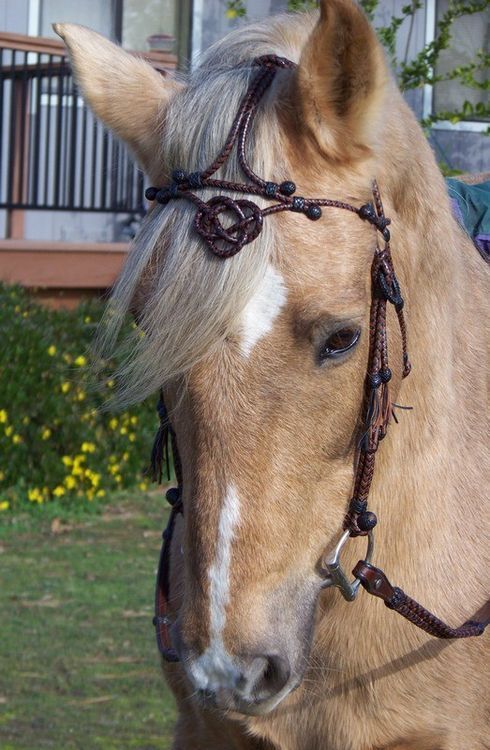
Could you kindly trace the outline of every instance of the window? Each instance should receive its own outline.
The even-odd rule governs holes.
[[[124,0],[122,16],[122,43],[125,48],[136,50],[162,49],[166,51],[174,51],[174,42],[176,22],[176,4],[174,0],[129,0]]]
[[[38,6],[38,26],[37,35],[55,37],[56,35],[52,28],[52,22],[70,22],[85,25],[108,37],[115,38],[114,15],[114,3],[106,0],[86,0],[82,2],[78,0],[41,0],[33,4]],[[31,1],[31,12],[34,10]]]
[[[177,21],[177,0],[82,0],[29,0],[29,34],[54,37],[55,33],[52,28],[52,23],[56,21],[78,23],[89,27],[108,37],[121,42],[125,48],[140,51],[147,51],[151,49],[161,49],[174,52]]]
[[[451,47],[441,53],[435,73],[442,76],[457,67],[466,65],[475,60],[475,54],[479,49],[488,54],[490,50],[490,17],[487,11],[456,19],[453,25]],[[460,110],[463,102],[467,100],[473,104],[482,101],[488,104],[490,94],[489,90],[475,89],[463,85],[456,80],[438,82],[433,86],[427,86],[424,93],[424,116],[437,112]],[[437,22],[442,18],[449,6],[449,0],[428,0],[426,8],[426,43],[433,40]],[[439,123],[439,127],[482,131],[486,130],[488,121],[479,120],[473,115],[469,119],[455,125]],[[477,80],[484,81],[485,72],[481,71],[475,75]]]

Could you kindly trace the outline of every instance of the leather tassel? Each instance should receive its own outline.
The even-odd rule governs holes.
[[[374,398],[376,402],[372,419],[371,426],[375,433],[381,439],[385,436],[391,415],[391,402],[388,385],[387,383],[382,383],[379,388],[374,391]]]
[[[162,483],[163,475],[163,465],[166,464],[167,481],[171,480],[170,471],[169,436],[170,426],[166,409],[163,400],[162,394],[157,405],[157,409],[160,420],[160,425],[155,437],[152,449],[150,466],[152,480],[160,484]]]

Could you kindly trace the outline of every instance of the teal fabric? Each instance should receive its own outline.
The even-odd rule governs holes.
[[[455,216],[471,238],[484,257],[490,256],[490,180],[474,185],[468,185],[453,178],[447,178],[447,183],[449,195],[451,199]]]

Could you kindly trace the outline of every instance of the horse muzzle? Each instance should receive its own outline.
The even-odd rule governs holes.
[[[236,712],[247,715],[262,715],[270,712],[299,684],[300,678],[296,678],[286,655],[275,653],[264,654],[260,653],[233,655],[228,652],[222,642],[212,642],[203,653],[199,654],[186,647],[174,626],[172,637],[187,677],[199,702],[207,707]]]

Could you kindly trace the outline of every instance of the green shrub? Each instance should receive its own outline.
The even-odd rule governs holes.
[[[22,503],[41,504],[55,498],[68,502],[89,501],[102,497],[110,490],[138,486],[145,490],[148,481],[145,472],[157,422],[154,403],[144,403],[136,409],[118,413],[99,410],[102,404],[110,395],[115,383],[109,379],[103,381],[105,394],[90,387],[87,363],[89,347],[102,312],[102,303],[85,303],[72,311],[48,309],[33,301],[21,287],[0,285],[0,328],[1,332],[0,359],[0,510],[6,510]]]

